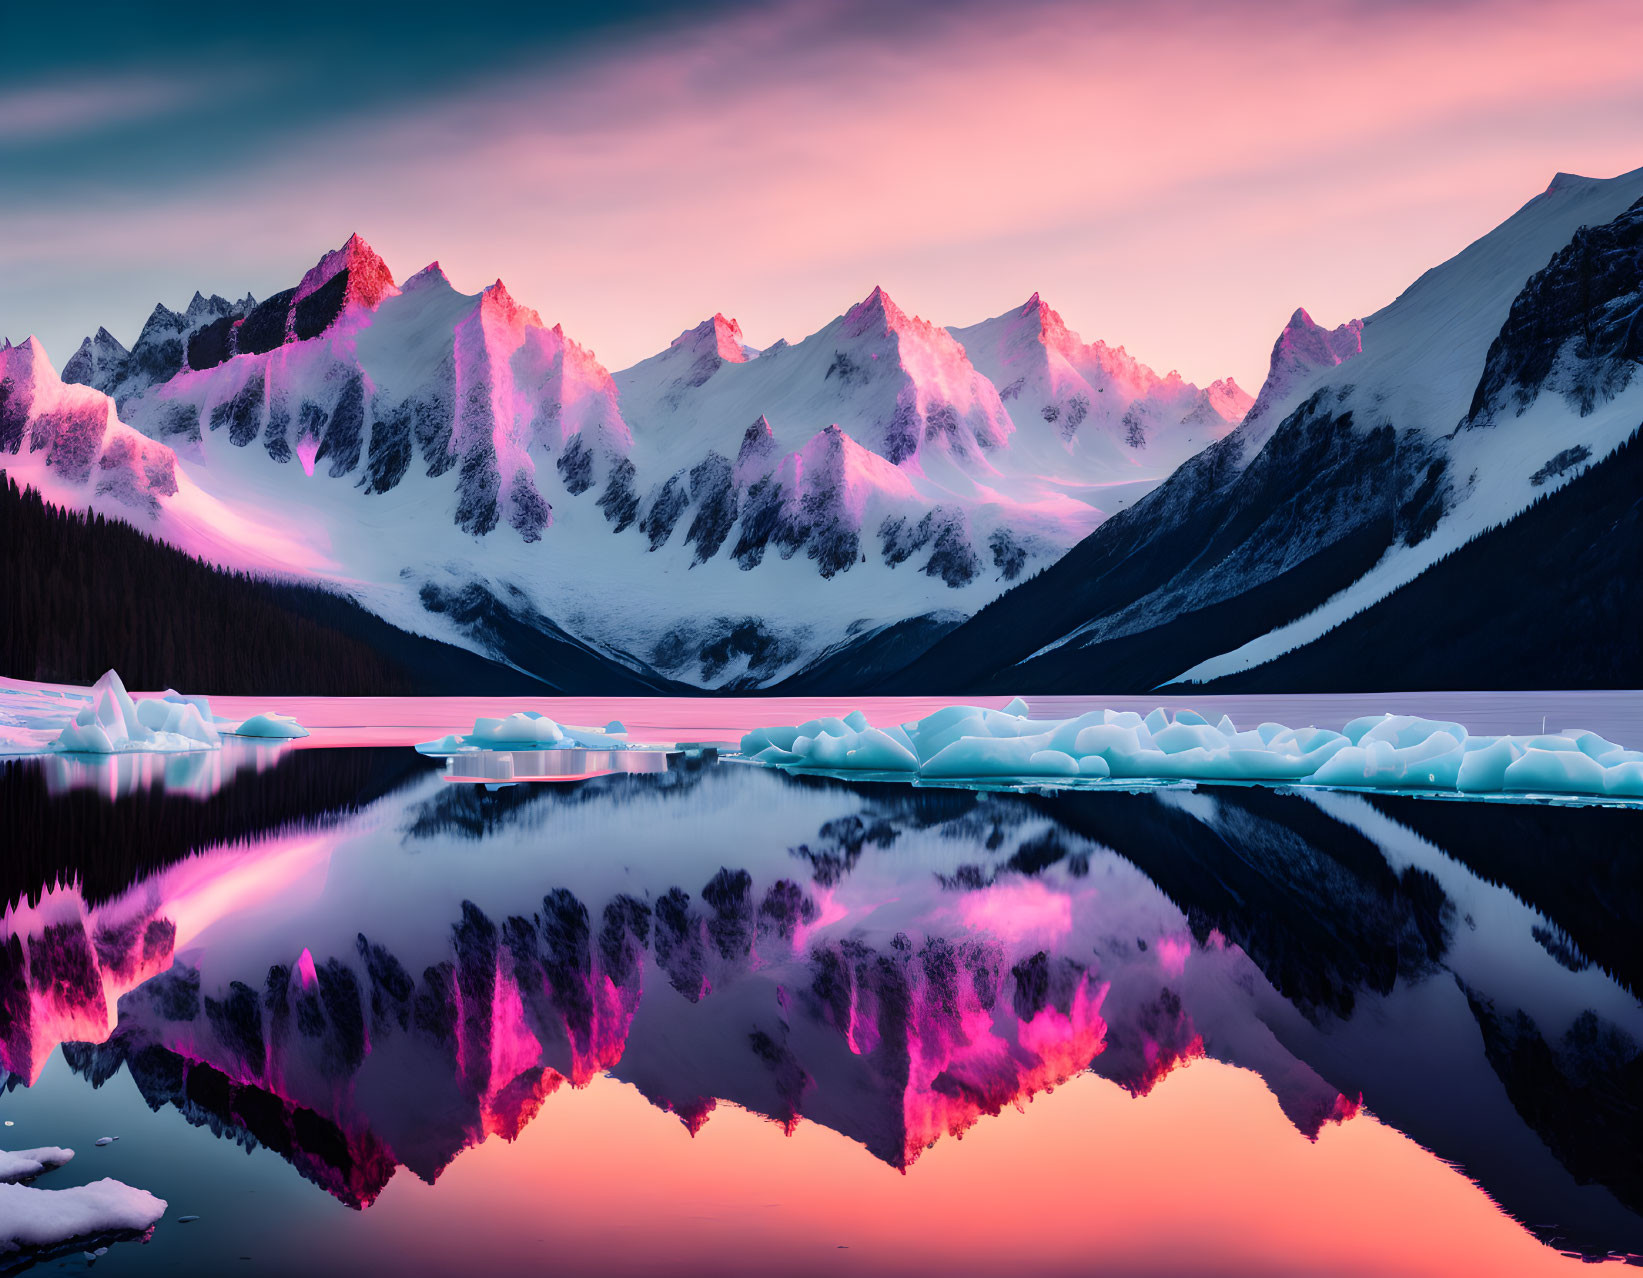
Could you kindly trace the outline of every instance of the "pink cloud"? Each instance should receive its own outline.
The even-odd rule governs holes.
[[[628,44],[573,66],[553,65],[405,113],[354,119],[230,179],[129,214],[118,228],[99,210],[28,221],[12,243],[117,263],[141,252],[173,264],[181,295],[198,283],[242,292],[254,274],[267,289],[288,284],[317,252],[358,228],[402,275],[437,257],[460,287],[476,288],[501,274],[514,294],[622,368],[713,311],[737,315],[755,345],[811,332],[880,282],[909,309],[943,323],[972,323],[1042,290],[1072,326],[1202,382],[1230,372],[1254,389],[1278,326],[1299,303],[1330,324],[1379,308],[1422,271],[1499,222],[1562,169],[1610,174],[1642,163],[1643,95],[1631,51],[1643,44],[1643,8],[1604,0],[1568,4],[1422,7],[1163,5],[1132,10],[1054,3],[1016,11],[966,10],[842,36],[823,6],[789,5]]]

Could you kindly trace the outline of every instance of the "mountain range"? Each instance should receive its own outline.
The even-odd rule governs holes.
[[[1229,378],[1201,388],[1071,332],[1039,295],[993,320],[947,329],[908,314],[879,288],[803,340],[753,349],[734,320],[715,314],[648,359],[617,373],[497,283],[462,294],[435,263],[401,281],[358,235],[266,300],[195,296],[182,311],[156,305],[130,348],[100,328],[57,371],[36,339],[0,345],[0,468],[54,505],[114,517],[207,564],[343,596],[409,639],[450,644],[552,690],[1143,690],[1168,684],[1457,687],[1635,683],[1638,521],[1628,502],[1643,389],[1632,374],[1643,355],[1643,170],[1606,181],[1560,175],[1521,211],[1372,315],[1329,329],[1298,309],[1275,341],[1269,374],[1253,400]]]

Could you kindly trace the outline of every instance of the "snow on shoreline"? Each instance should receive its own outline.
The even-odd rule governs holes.
[[[901,727],[874,729],[860,712],[790,726],[756,729],[743,737],[740,753],[753,762],[774,766],[837,772],[887,774],[922,780],[1064,785],[1116,781],[1242,782],[1465,794],[1469,796],[1520,795],[1643,800],[1643,751],[1625,749],[1595,733],[1576,730],[1532,735],[1473,735],[1458,723],[1387,714],[1356,718],[1338,732],[1312,726],[1297,729],[1270,722],[1242,732],[1224,715],[1217,725],[1189,709],[1174,713],[1097,710],[1065,720],[1031,719],[1019,698],[1001,711],[957,704]]]
[[[165,1200],[109,1177],[80,1186],[54,1190],[14,1184],[0,1184],[0,1259],[21,1251],[56,1247],[73,1240],[147,1231],[161,1218],[168,1206]]]
[[[74,1150],[58,1147],[41,1147],[33,1149],[13,1151],[0,1150],[0,1183],[10,1183],[31,1178],[53,1168],[64,1165],[74,1158]]]

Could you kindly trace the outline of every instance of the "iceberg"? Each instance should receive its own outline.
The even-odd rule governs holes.
[[[861,713],[752,730],[743,737],[739,754],[751,762],[787,768],[897,776],[912,780],[1026,785],[1187,782],[1254,783],[1462,794],[1643,800],[1643,751],[1629,750],[1591,731],[1474,737],[1461,723],[1390,714],[1359,717],[1338,731],[1312,726],[1294,728],[1269,721],[1242,731],[1225,715],[1216,724],[1194,711],[1154,709],[1149,715],[1103,709],[1060,720],[1031,718],[1019,697],[1003,710],[961,705],[946,707],[916,722],[885,728],[872,727]]]
[[[309,737],[309,732],[294,717],[273,712],[265,712],[250,717],[233,730],[233,734],[238,736],[277,739],[293,739]]]
[[[74,714],[50,747],[56,751],[106,754],[139,751],[170,752],[220,748],[221,740],[204,698],[189,698],[169,690],[157,697],[132,699],[116,672],[110,669],[91,688],[89,701]]]
[[[471,750],[504,751],[586,748],[606,750],[636,748],[612,734],[623,729],[615,720],[604,730],[560,724],[537,711],[520,711],[504,717],[477,717],[471,732],[463,735],[452,734],[414,746],[418,752],[431,757],[444,757]]]

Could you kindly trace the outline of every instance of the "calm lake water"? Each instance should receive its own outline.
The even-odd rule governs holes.
[[[520,703],[283,701],[315,736],[183,758],[0,763],[1,867],[0,1148],[61,1144],[78,1152],[42,1189],[115,1176],[170,1203],[149,1241],[117,1243],[96,1267],[106,1273],[724,1273],[1501,1274],[1571,1271],[1585,1259],[1643,1255],[1643,946],[1643,812],[1210,786],[1143,793],[1010,794],[802,778],[722,760],[679,760],[667,772],[495,789],[451,782],[404,746]],[[1589,726],[1631,745],[1638,701],[1540,698],[1240,701],[1233,716],[1333,725],[1372,708],[1412,708],[1496,730]],[[846,703],[541,701],[534,706],[571,723],[620,718],[641,740],[724,739]],[[936,701],[866,704],[869,719],[893,723],[933,709]],[[1054,698],[1033,703],[1039,714],[1085,708]],[[79,1252],[41,1268],[84,1270]]]

